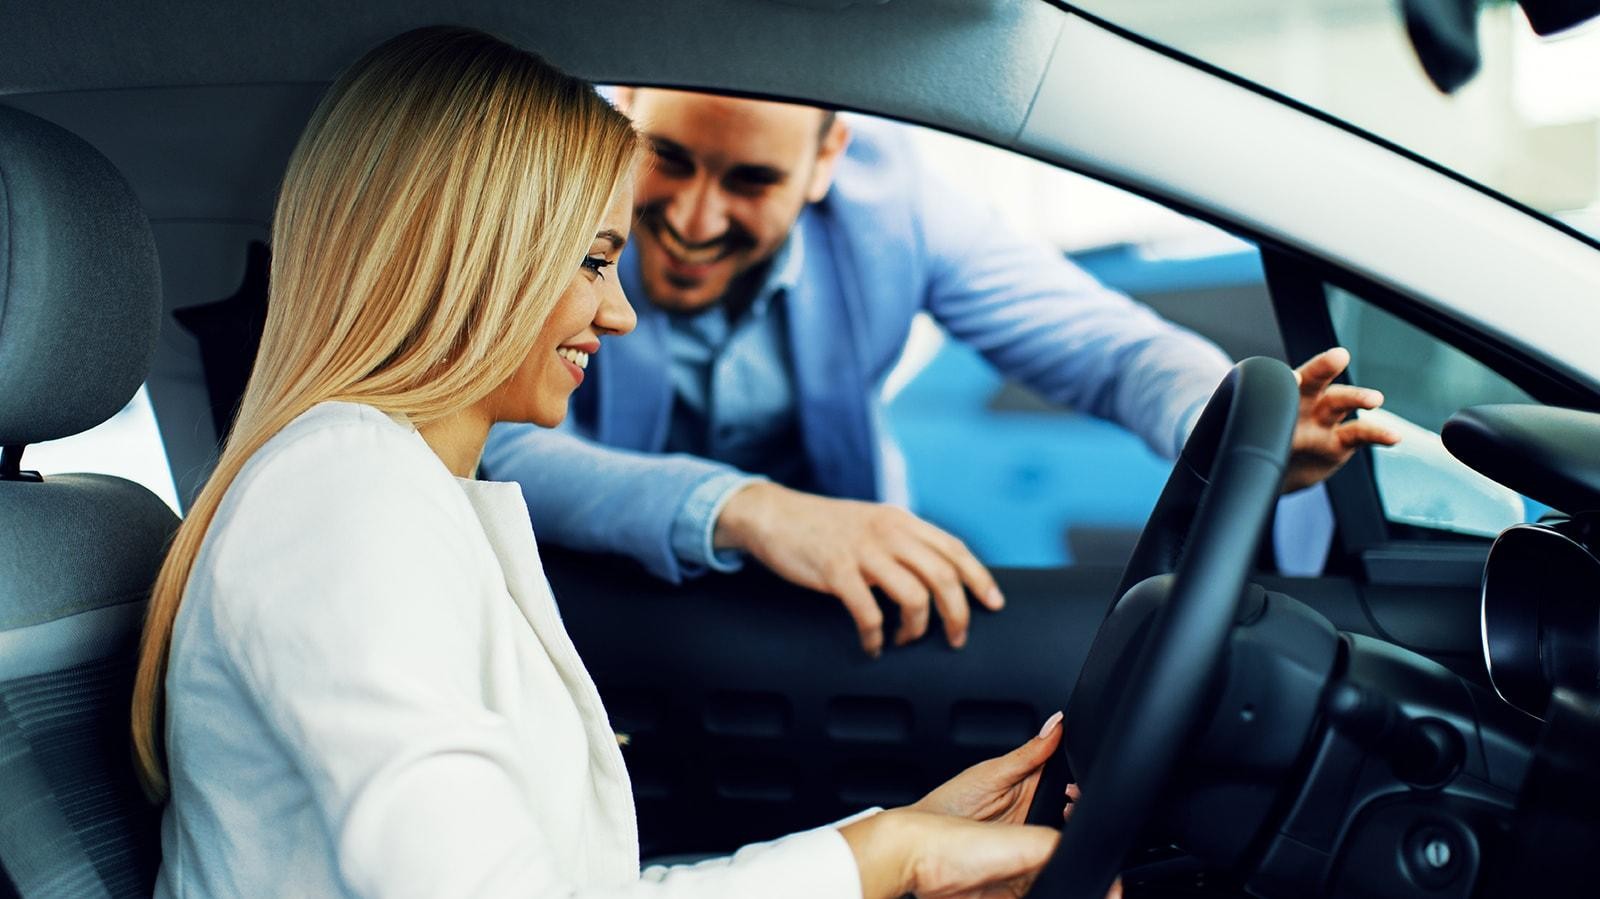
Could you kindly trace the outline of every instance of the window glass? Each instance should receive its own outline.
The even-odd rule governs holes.
[[[989,564],[1024,567],[1090,563],[1120,565],[1131,550],[1171,466],[1123,427],[1078,411],[1054,406],[997,373],[974,349],[945,335],[931,319],[919,319],[901,362],[885,383],[887,426],[904,458],[912,509],[963,539]],[[1214,339],[1230,356],[1283,355],[1256,247],[1207,224],[1102,183],[1017,154],[931,130],[912,128],[913,145],[923,162],[953,188],[998,210],[1018,236],[1046,242],[1105,284],[1153,307],[1158,313]]]
[[[177,514],[180,510],[176,491],[147,390],[142,386],[125,407],[105,422],[87,431],[67,438],[30,445],[23,455],[23,468],[37,471],[44,475],[85,472],[115,475],[143,485],[168,504]]]
[[[1352,352],[1351,377],[1354,382],[1384,392],[1384,408],[1368,414],[1402,435],[1402,442],[1394,448],[1375,448],[1372,455],[1377,486],[1386,516],[1394,523],[1472,535],[1493,536],[1511,524],[1538,519],[1546,508],[1476,473],[1449,454],[1438,436],[1446,419],[1464,406],[1489,403],[1532,403],[1532,398],[1488,367],[1455,348],[1342,289],[1328,287],[1329,310],[1336,336]]]

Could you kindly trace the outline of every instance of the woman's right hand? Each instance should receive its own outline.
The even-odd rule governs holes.
[[[1015,899],[1026,894],[1061,838],[1058,830],[1042,826],[980,822],[954,816],[901,807],[847,824],[840,829],[856,860],[864,899],[894,899],[912,893],[920,899]],[[1120,879],[1112,885],[1106,899],[1123,899]],[[1069,799],[1078,799],[1076,788],[1069,788]]]
[[[1011,752],[970,767],[931,792],[912,806],[915,810],[940,813],[985,822],[1022,823],[1026,818],[1045,763],[1058,750],[1062,737],[1061,725],[1063,713],[1058,711],[1047,720],[1038,735]]]
[[[1059,841],[1059,831],[1046,827],[976,822],[963,818],[902,808],[886,811],[844,826],[840,831],[854,854],[861,880],[863,899],[894,899],[910,892],[923,899],[1008,899],[1023,896]]]

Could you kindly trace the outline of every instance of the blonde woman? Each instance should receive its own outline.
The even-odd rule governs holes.
[[[540,564],[519,486],[470,481],[490,425],[501,420],[559,424],[590,353],[633,327],[634,317],[609,269],[628,236],[636,137],[626,120],[584,85],[501,41],[460,29],[423,29],[382,44],[341,77],[316,111],[291,160],[274,217],[270,307],[259,359],[219,465],[179,531],[155,588],[143,643],[132,721],[137,760],[151,794],[166,800],[158,896],[793,896],[799,898],[1014,894],[1052,851],[1054,832],[1011,824],[1026,812],[1042,761],[1059,742],[1059,717],[1018,751],[970,770],[919,803],[745,849],[727,861],[641,873],[629,780],[598,695],[563,629]]]

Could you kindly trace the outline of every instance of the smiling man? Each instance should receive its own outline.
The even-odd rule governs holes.
[[[664,578],[737,567],[746,552],[795,583],[838,597],[855,621],[864,650],[876,655],[885,639],[874,587],[900,608],[899,644],[923,635],[936,608],[947,640],[962,646],[969,622],[968,591],[990,610],[1004,603],[990,574],[959,540],[907,512],[903,475],[882,423],[878,388],[904,346],[914,315],[927,311],[954,337],[971,343],[997,368],[1051,400],[1122,423],[1162,454],[1173,457],[1230,362],[1215,346],[1098,283],[1036,238],[1014,233],[992,212],[944,186],[922,167],[897,125],[844,119],[813,107],[650,89],[618,93],[654,150],[636,185],[636,235],[616,272],[638,313],[637,334],[596,354],[563,432],[513,426],[496,429],[482,460],[485,477],[521,482],[539,538],[582,549],[626,553]],[[1331,384],[1349,358],[1333,349],[1301,367],[1302,405],[1289,488],[1325,478],[1365,442],[1392,443],[1396,437],[1349,414],[1382,402],[1376,391]]]
[[[638,223],[649,233],[650,245],[643,253],[640,285],[653,304],[676,313],[695,313],[726,301],[731,309],[760,289],[754,282],[736,287],[735,281],[756,271],[782,248],[804,205],[824,199],[849,133],[834,114],[794,105],[706,97],[663,91],[625,93],[638,115],[654,115],[663,127],[647,132],[654,159],[639,181],[646,191],[637,198]]]

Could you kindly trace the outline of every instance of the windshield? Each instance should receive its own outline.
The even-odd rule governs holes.
[[[1479,12],[1478,37],[1483,62],[1476,78],[1449,97],[1432,86],[1410,46],[1397,0],[1089,0],[1075,4],[1085,11],[1322,110],[1424,156],[1519,201],[1595,235],[1600,235],[1600,26],[1593,22],[1554,39],[1538,39],[1515,4],[1492,2]]]

